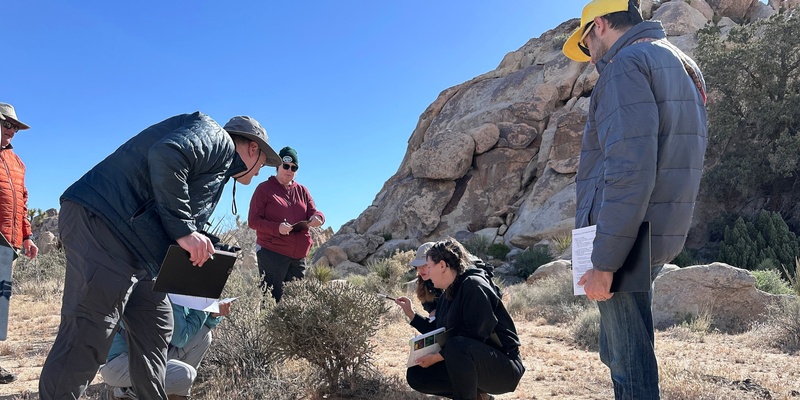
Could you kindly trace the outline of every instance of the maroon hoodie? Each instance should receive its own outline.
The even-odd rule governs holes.
[[[258,185],[252,197],[249,210],[248,223],[250,228],[256,230],[258,245],[264,248],[295,259],[300,259],[306,256],[312,244],[312,240],[307,228],[285,235],[279,234],[279,225],[284,222],[294,224],[300,221],[306,221],[315,215],[320,217],[324,223],[324,214],[318,211],[310,194],[306,187],[293,181],[288,189],[279,182],[275,176],[271,176],[268,180]]]

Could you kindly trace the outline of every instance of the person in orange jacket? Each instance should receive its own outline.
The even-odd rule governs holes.
[[[13,106],[6,103],[0,103],[0,121],[2,136],[0,143],[0,188],[0,232],[15,250],[22,249],[25,255],[33,259],[38,253],[38,249],[31,238],[32,234],[27,205],[28,193],[24,180],[26,168],[24,164],[14,151],[11,142],[18,131],[30,129],[29,126],[19,121]],[[13,374],[0,366],[0,384],[12,383],[17,377]]]

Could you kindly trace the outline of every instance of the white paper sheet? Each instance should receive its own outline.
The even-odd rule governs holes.
[[[237,299],[237,297],[220,300],[211,298],[198,297],[185,295],[175,294],[170,293],[168,295],[172,303],[190,308],[211,313],[219,313],[219,303],[230,302]]]
[[[578,285],[580,279],[592,266],[591,256],[593,248],[593,243],[596,233],[596,224],[581,228],[572,230],[572,259],[573,281],[574,295],[585,295],[585,291],[583,287]]]

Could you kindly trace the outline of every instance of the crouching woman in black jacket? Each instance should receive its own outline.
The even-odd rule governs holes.
[[[515,390],[525,370],[519,354],[520,342],[513,322],[496,291],[482,269],[473,268],[467,258],[467,252],[461,244],[454,239],[450,238],[436,243],[427,253],[427,271],[435,287],[445,290],[436,308],[436,319],[431,322],[416,313],[410,324],[421,332],[426,333],[443,326],[448,332],[448,338],[441,352],[424,356],[416,360],[417,365],[407,370],[407,381],[412,388],[423,393],[458,399],[490,399],[486,393],[507,393]],[[405,304],[408,298],[401,298],[396,301],[404,308]]]

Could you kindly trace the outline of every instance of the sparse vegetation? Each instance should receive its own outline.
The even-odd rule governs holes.
[[[568,274],[562,274],[538,280],[530,284],[524,284],[511,286],[505,289],[504,301],[509,312],[513,314],[522,316],[526,319],[531,320],[542,318],[549,323],[559,323],[571,321],[592,303],[584,296],[575,296],[573,292],[572,277]]]
[[[577,317],[571,328],[571,332],[572,338],[578,347],[591,351],[597,351],[599,348],[600,324],[600,315],[599,310],[595,307],[588,307]]]
[[[373,338],[381,325],[381,316],[388,311],[388,305],[373,294],[352,286],[345,282],[334,282],[322,284],[314,280],[306,279],[287,283],[284,288],[284,295],[281,300],[267,315],[267,331],[276,352],[283,359],[305,359],[319,371],[319,386],[323,393],[337,393],[348,386],[342,384],[367,377],[373,372],[371,361],[374,348]]]
[[[486,258],[488,254],[488,249],[491,242],[487,237],[480,235],[474,235],[469,239],[463,242],[462,244],[468,252],[482,259]]]
[[[552,240],[555,252],[555,256],[558,257],[566,251],[571,246],[572,242],[572,235],[569,233],[564,233],[564,234],[553,236]]]
[[[503,243],[494,243],[489,245],[487,250],[487,254],[491,257],[498,260],[504,260],[510,251],[509,247]]]
[[[538,269],[542,265],[546,264],[554,260],[547,250],[539,247],[533,247],[535,248],[530,248],[517,255],[513,262],[514,269],[519,277],[526,279]]]
[[[793,291],[789,284],[781,278],[781,274],[775,270],[771,269],[766,270],[760,270],[752,271],[751,273],[754,277],[756,282],[755,284],[756,288],[765,292],[773,294],[792,294]]]

